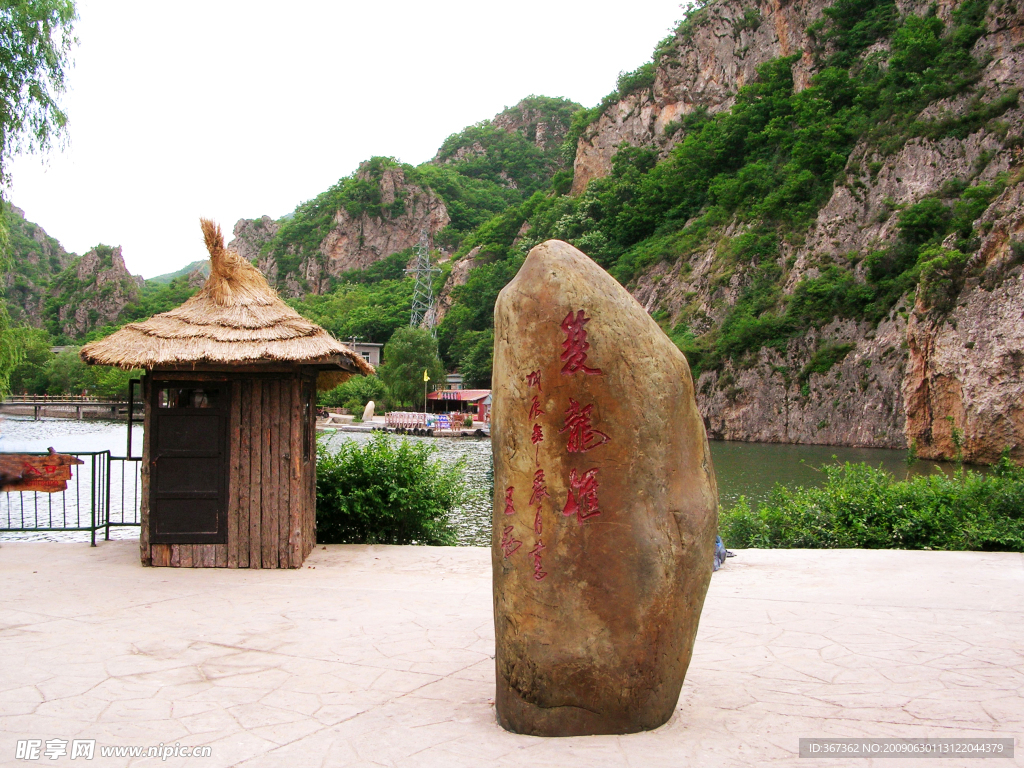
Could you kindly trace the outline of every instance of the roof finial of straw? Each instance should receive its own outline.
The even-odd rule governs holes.
[[[201,225],[206,246],[212,260],[221,255],[224,250],[224,238],[220,226],[211,219],[201,218]]]

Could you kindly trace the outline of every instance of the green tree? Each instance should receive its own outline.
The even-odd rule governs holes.
[[[51,395],[74,394],[82,394],[86,391],[93,395],[95,375],[95,369],[89,367],[79,356],[80,347],[68,347],[58,354],[53,356],[46,369],[47,383],[46,392]]]
[[[463,375],[466,387],[489,389],[491,385],[493,358],[494,336],[493,330],[489,329],[485,331],[469,332],[467,336],[468,349],[461,359],[459,370]]]
[[[437,343],[430,333],[422,329],[407,327],[396,330],[384,348],[384,362],[380,369],[380,377],[387,386],[395,404],[421,406],[424,390],[424,371],[428,371],[431,383],[436,386],[445,380],[445,371],[438,356]]]
[[[70,50],[75,41],[72,27],[78,16],[73,0],[17,0],[3,3],[0,9],[0,181],[8,182],[7,162],[13,153],[47,150],[65,131],[68,118],[56,101],[65,90],[65,75],[70,66]]]
[[[385,409],[390,396],[384,382],[377,376],[356,376],[329,391],[321,393],[318,399],[321,405],[346,408],[355,415],[360,416],[368,401],[374,401],[376,413],[379,413]]]
[[[45,394],[47,390],[47,370],[54,357],[51,350],[52,341],[46,330],[27,328],[12,329],[12,334],[15,338],[14,342],[21,350],[21,359],[11,372],[10,381],[10,391],[19,393],[38,394]]]
[[[144,372],[140,370],[124,370],[110,366],[97,366],[92,368],[92,382],[90,388],[90,393],[102,399],[109,400],[123,400],[127,398],[129,382],[133,379],[141,379]]]
[[[8,161],[14,153],[46,150],[64,131],[68,119],[56,101],[65,89],[65,74],[70,65],[69,54],[74,41],[73,24],[77,17],[74,0],[10,0],[0,5],[0,186],[9,182]],[[22,356],[18,337],[10,327],[7,309],[0,295],[0,397],[9,393],[10,375]],[[0,276],[9,268],[8,231],[0,219]]]

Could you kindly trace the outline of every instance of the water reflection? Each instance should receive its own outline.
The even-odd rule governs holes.
[[[0,417],[0,453],[44,453],[51,445],[58,453],[83,453],[109,451],[115,456],[125,456],[127,447],[127,423],[118,421],[47,418],[36,420],[29,417]],[[67,492],[52,494],[0,494],[0,523],[6,527],[78,527],[89,523],[92,498],[91,478],[99,476],[97,460],[84,456],[87,465],[74,466]],[[111,539],[138,539],[138,526],[116,527],[118,519],[137,519],[137,510],[133,500],[138,492],[138,464],[117,462],[111,468],[110,485],[110,519],[116,525],[110,529]],[[89,542],[90,532],[64,531],[0,532],[0,540]],[[133,456],[141,455],[143,431],[141,423],[133,426]],[[105,534],[101,531],[96,534],[98,540]]]
[[[45,452],[51,446],[61,453],[110,451],[116,456],[125,456],[127,447],[127,422],[100,420],[82,420],[51,418],[34,420],[30,417],[0,417],[0,452],[38,453]],[[137,422],[133,427],[133,456],[140,456],[142,448],[143,426]]]
[[[743,495],[754,505],[765,498],[776,483],[791,487],[820,485],[825,479],[819,467],[830,462],[863,462],[883,468],[901,478],[911,475],[954,471],[951,464],[919,460],[910,470],[905,466],[905,451],[877,449],[713,441],[711,447],[722,506],[728,509]],[[38,421],[8,416],[0,425],[0,452],[43,452],[51,445],[60,452],[111,450],[115,455],[124,455],[126,447],[126,425],[122,422],[45,419]],[[491,442],[486,439],[462,438],[432,438],[408,436],[401,439],[428,443],[438,449],[438,458],[451,463],[463,456],[466,460],[465,476],[471,496],[458,511],[456,517],[458,544],[465,546],[489,546],[491,521]],[[2,534],[1,538],[28,538],[54,540],[86,540],[78,534]],[[338,433],[325,435],[329,446],[348,440],[365,443],[370,433]],[[142,426],[137,424],[133,431],[133,454],[140,455],[142,443]],[[138,536],[138,529],[119,529],[118,536]]]
[[[728,441],[712,441],[710,445],[718,486],[721,506],[726,509],[734,505],[742,494],[754,506],[765,498],[776,483],[789,487],[813,487],[823,484],[825,477],[820,468],[824,464],[864,462],[874,467],[880,466],[900,479],[914,475],[938,472],[952,473],[953,464],[919,460],[909,470],[906,464],[906,452],[888,449],[856,448],[833,446],[752,443]]]

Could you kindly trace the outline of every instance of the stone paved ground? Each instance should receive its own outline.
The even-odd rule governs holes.
[[[902,760],[889,766],[1024,765],[1024,556],[1013,554],[867,551],[741,551],[712,580],[695,652],[675,717],[657,731],[629,736],[545,739],[508,734],[494,724],[489,552],[478,548],[319,547],[301,571],[155,570],[139,566],[134,543],[111,542],[94,549],[80,544],[0,543],[0,765],[405,766],[621,767],[778,765],[869,766],[884,762],[797,759],[798,737],[882,737],[999,736],[1016,738],[1016,760]],[[211,744],[212,759],[14,760],[18,738],[95,738],[99,745]]]

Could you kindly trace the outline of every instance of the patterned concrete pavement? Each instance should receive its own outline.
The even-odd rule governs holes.
[[[1024,556],[1018,554],[867,551],[740,551],[712,580],[694,656],[674,718],[659,730],[630,736],[545,739],[507,734],[494,723],[489,550],[466,548],[319,546],[304,569],[293,571],[184,570],[140,567],[134,542],[109,542],[94,550],[83,544],[0,543],[0,765],[405,766],[633,766],[824,765],[892,765],[884,760],[809,760],[796,757],[799,737],[1014,737],[1015,760],[943,760],[938,765],[1024,765]],[[95,759],[16,760],[18,739],[96,739]],[[212,758],[102,758],[102,746],[177,744],[212,746]],[[931,760],[900,760],[896,766],[937,765]]]

